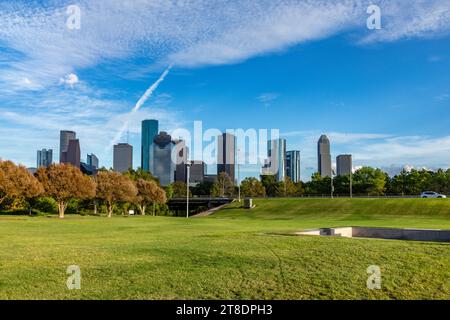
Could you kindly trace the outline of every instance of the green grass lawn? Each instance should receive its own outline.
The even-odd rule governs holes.
[[[256,201],[257,209],[243,210],[234,204],[210,217],[189,219],[162,217],[117,217],[113,218],[69,216],[63,222],[55,217],[0,217],[0,299],[450,299],[450,244],[368,239],[354,239],[299,236],[277,236],[270,233],[297,231],[310,228],[338,226],[382,226],[450,229],[450,199],[400,199],[396,200],[378,199],[275,199]],[[82,274],[82,290],[68,290],[66,286],[66,267],[79,264]],[[370,290],[366,288],[367,268],[370,264],[380,266],[382,273],[382,290]]]

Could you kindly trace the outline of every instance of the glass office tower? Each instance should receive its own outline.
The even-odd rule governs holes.
[[[156,120],[144,120],[142,123],[142,128],[141,135],[142,133],[141,142],[141,168],[145,171],[151,171],[152,165],[153,160],[150,155],[152,148],[153,142],[159,131],[159,122]]]

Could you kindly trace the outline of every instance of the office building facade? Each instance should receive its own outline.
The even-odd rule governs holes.
[[[223,172],[227,173],[233,183],[235,182],[235,177],[236,155],[236,137],[233,135],[228,133],[224,133],[218,137],[217,158],[217,174],[219,175]]]
[[[117,172],[123,173],[128,171],[128,170],[133,168],[133,148],[130,144],[126,143],[120,143],[114,146],[113,155],[113,170]]]
[[[76,140],[70,140],[69,143],[67,151],[65,153],[65,163],[70,164],[77,168],[80,168],[81,153],[80,148],[80,144],[78,139],[74,139]]]
[[[48,149],[37,150],[37,168],[45,167],[45,168],[49,167],[52,163],[53,161],[53,151],[52,149],[46,150]]]
[[[92,166],[94,168],[99,168],[99,161],[98,157],[94,154],[88,154],[87,157],[87,165]]]
[[[337,171],[337,175],[341,176],[350,175],[352,172],[352,166],[353,168],[352,159],[352,155],[339,155],[336,159]]]
[[[159,179],[161,186],[167,186],[175,181],[175,177],[176,163],[175,159],[172,159],[172,154],[175,144],[172,140],[171,136],[165,132],[160,132],[154,139],[152,147],[150,151],[150,156],[153,160],[152,159],[150,170],[153,175],[154,176]]]
[[[300,182],[301,180],[300,173],[300,164],[301,166],[300,157],[300,151],[288,151],[286,154],[286,176],[290,178],[294,183]]]
[[[330,142],[327,136],[326,135],[322,135],[319,140],[318,143],[318,170],[319,174],[323,177],[331,177],[332,175],[332,165],[331,161]]]
[[[67,161],[67,153],[69,145],[69,142],[76,139],[76,133],[72,131],[62,130],[64,131],[60,131],[60,160],[59,158],[60,163],[66,163]]]
[[[158,135],[159,129],[159,122],[156,120],[145,120],[142,122],[141,135],[141,168],[145,171],[151,171],[150,169],[152,166],[152,159],[150,155],[154,139]]]
[[[286,139],[278,139],[276,140],[272,140],[268,141],[268,158],[265,162],[265,164],[262,170],[262,175],[274,175],[277,181],[284,181],[286,176]]]

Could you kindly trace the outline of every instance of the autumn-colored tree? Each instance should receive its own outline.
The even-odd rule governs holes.
[[[145,215],[147,206],[153,204],[153,205],[158,204],[164,204],[167,200],[165,191],[155,183],[157,182],[140,179],[136,181],[136,187],[138,191],[137,195],[135,198],[135,203],[138,207],[141,213],[141,215]]]
[[[91,178],[82,174],[82,172],[77,168],[69,164],[55,164],[45,168],[40,168],[37,172],[37,177],[44,188],[45,195],[54,198],[58,205],[59,215],[60,218],[64,218],[65,211],[70,200],[75,199],[80,199],[80,200],[93,198],[95,195],[95,181]]]
[[[133,202],[138,193],[136,188],[134,184],[130,178],[120,173],[111,171],[102,171],[97,174],[96,180],[97,182],[97,188],[96,197],[106,202],[108,213],[108,217],[111,218],[112,217],[113,207],[116,202]]]
[[[44,191],[42,186],[33,175],[29,173],[25,167],[16,165],[10,161],[0,161],[0,204],[7,198],[20,198],[26,200],[27,202],[31,199],[41,195]]]

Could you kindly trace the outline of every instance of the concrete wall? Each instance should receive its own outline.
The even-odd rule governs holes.
[[[450,230],[436,230],[414,229],[377,228],[363,227],[340,227],[336,228],[325,228],[313,230],[306,230],[295,234],[300,235],[335,236],[351,238],[353,237],[368,238],[390,239],[403,240],[428,241],[441,242],[450,242]]]

